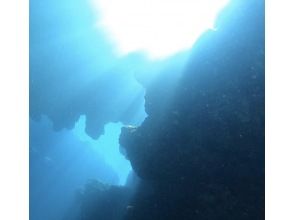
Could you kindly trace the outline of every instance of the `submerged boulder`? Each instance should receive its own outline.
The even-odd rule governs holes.
[[[131,189],[127,187],[117,186],[110,185],[104,184],[96,180],[90,180],[81,191],[78,192],[77,198],[80,205],[80,215],[79,219],[84,220],[96,220],[100,219],[107,220],[116,220],[123,219],[126,214],[129,210],[129,201],[132,194]]]

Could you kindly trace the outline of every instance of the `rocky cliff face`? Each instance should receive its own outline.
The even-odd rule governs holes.
[[[154,86],[146,88],[145,109],[148,116],[140,127],[123,128],[119,143],[126,149],[127,158],[131,161],[133,169],[142,180],[141,185],[133,199],[134,208],[126,216],[127,220],[202,219],[264,219],[264,213],[264,6],[263,1],[241,1],[235,0],[222,14],[218,21],[218,30],[206,32],[194,47],[189,61],[180,78],[176,80],[164,74]],[[146,189],[146,185],[153,190],[148,193],[143,193]]]

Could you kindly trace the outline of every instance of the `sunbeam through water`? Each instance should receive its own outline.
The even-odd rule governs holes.
[[[106,29],[110,36],[118,47],[119,53],[124,54],[139,50],[145,51],[152,58],[162,58],[183,50],[189,49],[194,43],[197,38],[207,29],[214,29],[214,22],[219,12],[230,0],[160,0],[127,0],[123,1],[119,0],[93,0],[94,5],[100,13],[99,19],[97,25]]]

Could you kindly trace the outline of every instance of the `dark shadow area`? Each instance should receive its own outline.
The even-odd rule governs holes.
[[[264,1],[243,1],[235,0],[222,13],[219,18],[217,31],[207,31],[195,44],[189,61],[181,78],[175,85],[169,86],[170,78],[164,75],[156,85],[146,90],[145,108],[148,116],[139,128],[124,128],[121,135],[120,142],[125,148],[134,170],[153,191],[146,196],[144,186],[138,188],[132,202],[134,206],[133,212],[126,215],[125,219],[130,220],[174,219],[179,220],[205,219],[209,220],[232,219],[257,220],[264,219]]]

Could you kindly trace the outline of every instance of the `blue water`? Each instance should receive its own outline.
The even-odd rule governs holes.
[[[122,55],[117,52],[117,46],[106,29],[99,29],[96,25],[100,15],[88,1],[52,0],[41,1],[31,0],[30,5],[30,149],[30,220],[57,220],[67,216],[72,215],[71,219],[78,218],[80,209],[76,207],[76,199],[87,182],[96,180],[106,185],[124,186],[133,178],[137,178],[133,173],[132,167],[123,147],[119,145],[119,138],[122,127],[130,125],[138,128],[148,116],[148,110],[156,111],[157,103],[145,103],[146,90],[154,87],[162,89],[171,81],[175,84],[181,80],[181,74],[185,72],[192,51],[185,49],[160,59],[150,59],[145,51],[137,51]],[[156,89],[153,95],[160,105],[168,104],[169,100],[157,96]],[[195,38],[196,45],[190,45],[203,52],[201,43],[205,44],[205,40],[199,43],[199,49]],[[170,97],[174,90],[160,91]],[[160,81],[161,77],[169,74],[169,81]],[[229,18],[222,16],[222,22]],[[164,86],[158,86],[159,80]]]

